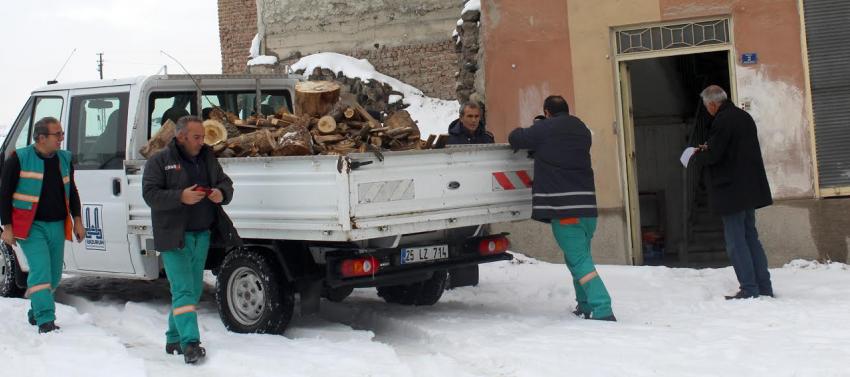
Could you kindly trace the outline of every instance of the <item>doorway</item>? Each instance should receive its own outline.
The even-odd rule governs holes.
[[[660,265],[675,267],[719,267],[728,265],[721,219],[710,212],[702,171],[693,167],[685,169],[678,160],[685,147],[700,145],[707,140],[711,122],[699,96],[702,89],[711,84],[719,85],[734,97],[730,87],[730,61],[729,50],[717,51],[624,61],[620,63],[621,85],[624,110],[626,141],[632,239],[635,264]]]

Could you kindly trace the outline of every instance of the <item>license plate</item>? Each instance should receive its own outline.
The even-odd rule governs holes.
[[[433,246],[406,248],[401,250],[400,260],[401,264],[408,264],[432,261],[436,260],[447,259],[449,258],[448,245],[437,245]]]

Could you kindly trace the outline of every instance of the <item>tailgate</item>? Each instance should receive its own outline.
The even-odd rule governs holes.
[[[349,176],[352,229],[377,229],[382,232],[407,233],[398,227],[419,231],[528,219],[531,212],[531,186],[533,163],[526,155],[526,151],[515,153],[508,145],[497,145],[467,146],[436,150],[387,153],[383,162],[370,154],[353,154],[349,156],[355,162],[373,161],[351,171]]]

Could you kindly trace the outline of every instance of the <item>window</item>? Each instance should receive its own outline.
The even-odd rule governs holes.
[[[680,48],[722,44],[730,43],[729,24],[728,18],[708,21],[688,23],[665,25],[634,29],[616,31],[617,53],[622,54],[667,50]]]
[[[128,93],[116,93],[74,97],[71,101],[71,117],[68,129],[68,135],[69,149],[73,154],[76,170],[122,169],[126,150],[125,142],[127,121]]]
[[[208,113],[215,107],[219,107],[223,110],[237,115],[241,119],[246,119],[252,115],[256,115],[256,91],[228,91],[226,92],[204,92],[202,99],[203,108],[202,113],[205,120],[208,116]],[[262,92],[260,98],[260,112],[264,115],[271,115],[277,112],[281,107],[285,108],[288,112],[292,112],[292,103],[290,93],[284,90],[276,90]]]
[[[27,146],[32,143],[32,127],[35,122],[45,117],[52,117],[61,120],[64,101],[62,97],[33,97],[26,105],[24,109],[19,116],[13,128],[7,136],[8,141],[4,152],[7,157],[16,149]]]
[[[149,101],[149,112],[148,116],[149,122],[149,137],[155,134],[169,118],[175,123],[182,116],[193,114],[198,114],[196,102],[196,96],[195,92],[158,92],[151,94]]]

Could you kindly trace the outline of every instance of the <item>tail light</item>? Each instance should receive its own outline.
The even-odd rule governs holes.
[[[345,260],[340,264],[340,272],[343,277],[357,277],[375,275],[378,271],[380,265],[378,260],[374,256],[365,257]]]
[[[482,239],[479,243],[478,251],[481,256],[485,256],[498,254],[506,252],[509,248],[510,244],[509,240],[503,236],[496,236],[498,237],[493,237]]]

